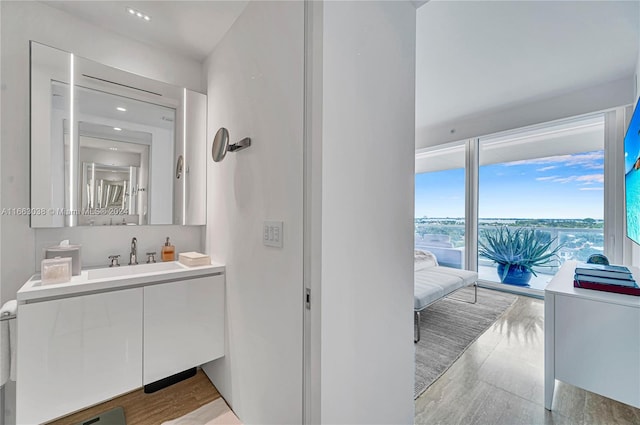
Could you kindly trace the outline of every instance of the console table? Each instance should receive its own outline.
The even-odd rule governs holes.
[[[573,276],[577,261],[567,261],[545,289],[545,378],[544,401],[546,409],[551,410],[556,379],[635,407],[640,409],[640,297],[573,287]],[[640,269],[630,267],[636,281],[640,283]]]

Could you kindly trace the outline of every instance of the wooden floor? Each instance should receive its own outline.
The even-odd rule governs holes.
[[[640,410],[557,381],[552,412],[546,411],[543,403],[544,381],[544,331],[543,327],[544,301],[520,296],[513,307],[476,341],[469,348],[431,387],[416,400],[415,424],[503,424],[507,425],[524,424],[617,424],[640,424]]]
[[[218,391],[211,383],[202,370],[198,369],[197,374],[193,377],[151,394],[145,394],[142,389],[137,390],[96,406],[81,411],[49,423],[51,425],[75,425],[109,410],[119,406],[123,407],[127,425],[158,425],[165,421],[171,420],[184,415],[220,397]]]

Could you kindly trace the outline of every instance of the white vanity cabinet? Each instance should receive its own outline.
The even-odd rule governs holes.
[[[17,401],[16,418],[17,424],[39,424],[140,387],[142,383],[142,322],[143,288],[136,288],[103,293],[29,303],[19,306],[17,377],[16,395]]]
[[[177,262],[160,263],[89,270],[63,284],[42,285],[36,274],[18,291],[16,415],[18,424],[41,424],[85,408],[223,356],[224,352],[225,283],[224,265],[218,264],[196,267],[187,267]]]
[[[218,275],[194,278],[182,281],[148,286],[144,287],[144,340],[143,385],[151,383],[218,358],[224,356],[224,275]]]

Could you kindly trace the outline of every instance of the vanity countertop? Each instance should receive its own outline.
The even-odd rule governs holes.
[[[83,270],[80,275],[73,276],[69,282],[57,284],[42,285],[39,274],[33,275],[20,289],[17,293],[18,303],[26,303],[88,294],[143,286],[224,273],[226,268],[223,264],[214,262],[210,265],[193,267],[186,266],[176,261],[159,263]]]

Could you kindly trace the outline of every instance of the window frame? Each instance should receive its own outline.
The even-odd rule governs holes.
[[[464,143],[465,160],[465,263],[468,270],[478,271],[478,231],[480,147],[480,138],[491,137],[556,124],[578,119],[599,116],[604,117],[604,189],[603,204],[604,232],[604,253],[612,263],[623,264],[631,264],[634,252],[633,244],[626,236],[626,224],[624,198],[624,152],[623,143],[625,131],[632,113],[632,107],[629,105],[598,112],[560,119],[485,135],[431,147],[430,150]],[[508,289],[532,296],[544,297],[540,290],[527,288],[513,287]],[[480,286],[505,290],[504,284],[479,279]]]

